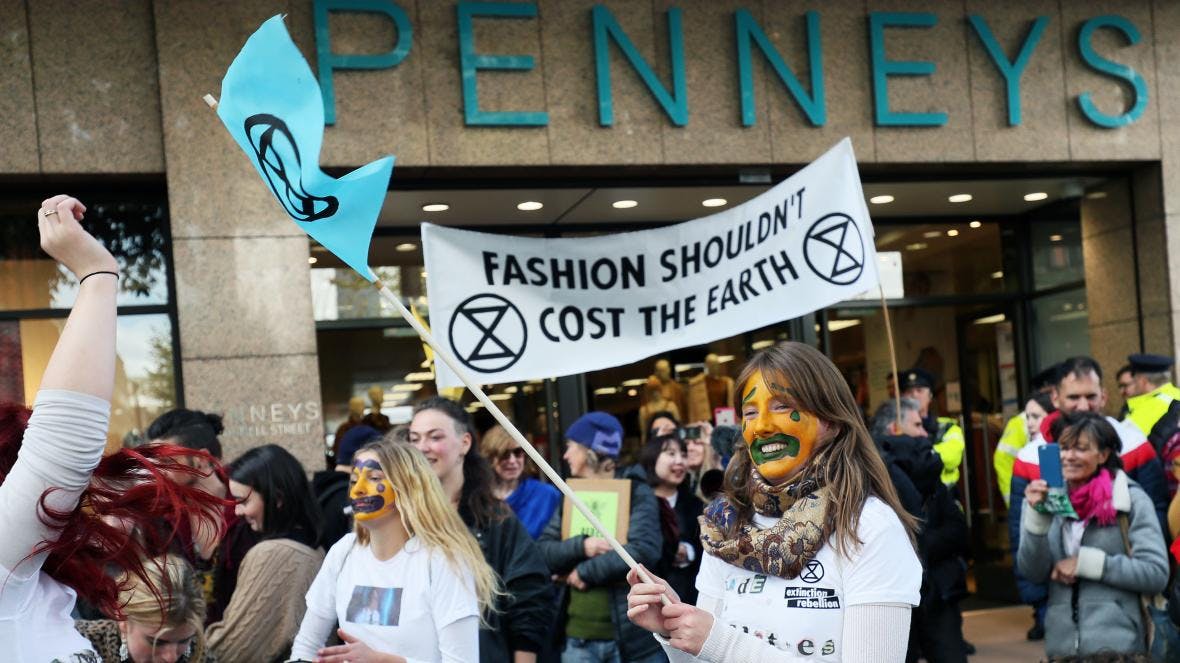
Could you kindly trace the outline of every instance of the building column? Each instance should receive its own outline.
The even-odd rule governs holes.
[[[261,17],[288,12],[287,3],[214,3],[161,0],[154,3],[167,179],[170,207],[185,406],[224,414],[226,430],[222,438],[227,463],[251,447],[274,442],[290,450],[309,472],[323,468],[323,422],[308,260],[308,238],[284,214],[243,153],[201,98],[207,92],[219,96],[221,77],[247,37],[258,27]]]

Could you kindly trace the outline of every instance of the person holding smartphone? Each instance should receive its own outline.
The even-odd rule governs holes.
[[[1060,446],[1060,473],[1078,518],[1042,513],[1035,507],[1044,502],[1049,491],[1047,477],[1031,481],[1025,489],[1017,563],[1020,573],[1034,583],[1049,582],[1049,595],[1045,621],[1045,648],[1047,657],[1084,656],[1100,652],[1126,654],[1145,653],[1147,624],[1141,619],[1140,596],[1162,592],[1170,574],[1164,540],[1150,496],[1122,470],[1119,435],[1111,423],[1098,413],[1081,411],[1065,414],[1053,422],[1051,433]],[[1052,467],[1042,466],[1045,475]]]

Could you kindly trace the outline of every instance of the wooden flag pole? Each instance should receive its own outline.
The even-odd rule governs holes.
[[[402,317],[434,351],[436,358],[441,358],[509,434],[513,439],[571,502],[595,529],[608,541],[612,548],[638,575],[646,584],[655,582],[575,493],[516,427],[487,396],[476,381],[468,374],[450,352],[436,341],[433,336],[402,303],[399,297],[392,292],[379,280],[374,280],[374,285],[385,299],[397,310]],[[214,110],[218,109],[218,100],[207,93],[202,99]],[[667,606],[671,601],[666,594],[661,594],[661,602]]]
[[[644,582],[650,583],[654,581],[574,492],[508,418],[503,413],[452,355],[450,351],[437,342],[431,333],[413,315],[393,292],[378,279],[373,283],[388,303],[394,306],[402,317],[434,351],[436,358],[441,358],[452,371],[456,374],[479,401],[546,475],[601,535],[607,539],[611,546],[629,566],[635,570]],[[660,595],[664,604],[672,603],[666,595]]]
[[[895,347],[889,311],[884,291],[883,285],[879,282],[879,288],[880,298],[886,329],[892,369],[895,392],[895,419],[899,435],[902,429],[901,408],[901,394]]]

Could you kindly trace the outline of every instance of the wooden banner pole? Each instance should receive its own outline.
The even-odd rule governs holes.
[[[901,392],[893,333],[890,316],[883,285],[879,283],[879,289],[881,305],[884,316],[884,321],[886,329],[891,363],[895,395],[895,418],[898,434],[901,434],[902,428]]]

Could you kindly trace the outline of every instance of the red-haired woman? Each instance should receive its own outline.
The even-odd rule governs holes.
[[[155,534],[147,524],[162,519],[174,525],[194,512],[211,513],[221,501],[168,481],[161,468],[185,470],[174,459],[188,451],[162,445],[144,452],[122,451],[103,460],[115,374],[116,295],[118,287],[118,265],[110,253],[79,225],[86,208],[75,198],[59,195],[44,201],[37,213],[41,247],[79,279],[77,300],[46,368],[32,412],[21,406],[0,404],[0,575],[0,661],[97,661],[90,642],[75,630],[71,614],[78,594],[113,618],[122,618],[119,577],[149,578],[142,561],[163,548],[169,533]],[[133,538],[128,531],[148,531],[148,538]]]

